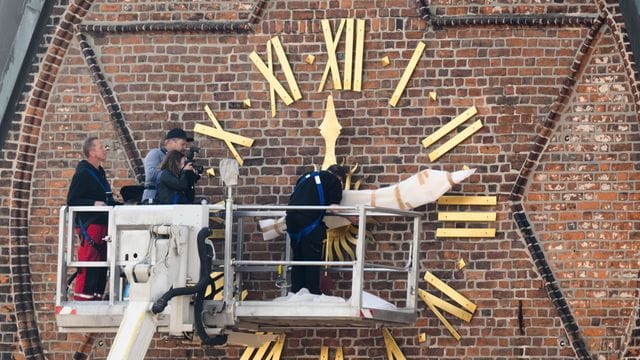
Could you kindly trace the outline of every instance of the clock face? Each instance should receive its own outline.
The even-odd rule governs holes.
[[[324,57],[326,61],[315,93],[327,93],[325,110],[318,130],[324,141],[324,158],[321,168],[325,169],[337,163],[336,144],[344,128],[337,113],[341,113],[347,118],[351,117],[350,127],[365,127],[382,129],[381,135],[403,137],[392,129],[393,123],[392,117],[388,117],[390,121],[384,124],[360,123],[355,110],[347,109],[343,112],[334,105],[334,96],[350,99],[352,93],[361,93],[367,86],[364,66],[366,19],[340,19],[333,23],[337,25],[333,31],[330,20],[321,20],[325,49],[325,54],[294,54],[297,60],[304,56],[305,68],[313,66],[318,58]],[[299,86],[292,66],[279,36],[274,36],[266,42],[266,61],[254,50],[248,57],[268,84],[270,116],[278,117],[278,105],[295,107],[297,102],[304,101],[304,94]],[[430,149],[428,160],[434,162],[481,129],[482,121],[478,120],[467,126],[462,126],[479,112],[475,106],[471,106],[442,127],[422,140],[422,146]],[[450,298],[455,305],[419,288],[419,296],[457,341],[462,337],[442,314],[443,310],[465,321],[470,321],[477,306],[428,271],[424,280]],[[353,247],[356,242],[354,226],[328,229],[324,252],[325,260],[354,258]],[[388,108],[402,106],[402,96],[408,91],[413,73],[418,65],[426,47],[425,43],[418,41],[404,69],[394,72],[400,75],[388,99]],[[414,176],[425,178],[413,181],[414,193],[404,191],[408,201],[392,202],[386,207],[413,208],[409,201],[419,206],[436,199],[421,202],[415,200],[418,195],[433,189],[437,184],[421,190],[418,185],[421,181],[436,181],[436,175],[425,170]],[[439,213],[439,220],[461,222],[468,221],[489,223],[497,218],[495,212],[462,212],[451,211]],[[437,228],[436,237],[495,237],[495,228]],[[441,206],[454,205],[477,206],[495,205],[495,197],[473,197],[455,196],[444,199]],[[399,358],[404,355],[389,332],[383,332],[386,349]],[[376,144],[387,152],[399,143],[393,140],[381,144],[369,143],[365,138],[365,144],[372,145],[367,152],[385,156],[376,149]],[[377,60],[369,61],[381,69],[393,68],[390,56],[386,55]],[[437,105],[437,91],[430,91],[426,100],[432,107]],[[410,169],[402,167],[403,157],[396,157],[396,170],[405,171]],[[466,264],[461,257],[456,263],[457,270],[462,270]],[[271,220],[268,227],[270,231],[283,221]],[[276,73],[274,63],[276,58],[280,65],[281,77]],[[389,112],[375,110],[373,114],[387,117]],[[426,334],[419,334],[420,343],[426,341]],[[349,136],[357,140],[358,132],[351,132]],[[455,184],[450,178],[448,182],[448,190]],[[328,355],[328,349],[323,346],[321,354]],[[393,186],[401,189],[405,181]],[[395,192],[396,201],[401,194],[399,190]],[[283,234],[283,228],[273,234]],[[458,183],[468,176],[460,176]],[[367,97],[362,93],[355,97]],[[342,349],[338,347],[337,352],[342,353]],[[344,43],[340,45],[344,33]],[[384,260],[384,255],[376,258]],[[391,56],[398,62],[397,56]],[[353,154],[342,154],[347,157]]]
[[[529,1],[459,2],[417,2],[422,11],[432,10],[434,15],[470,14],[449,18],[454,27],[425,32],[423,19],[416,17],[413,1],[211,1],[86,1],[68,5],[72,16],[66,13],[51,50],[46,56],[19,133],[10,132],[18,150],[6,153],[27,160],[14,171],[15,201],[10,201],[11,225],[7,232],[20,235],[10,253],[35,251],[33,271],[38,279],[53,275],[41,252],[49,253],[57,221],[55,205],[64,201],[64,187],[79,153],[80,140],[90,132],[117,143],[105,167],[116,188],[132,183],[143,154],[156,146],[168,128],[200,126],[201,162],[212,167],[220,158],[233,156],[242,165],[239,199],[246,204],[285,204],[297,174],[325,163],[332,140],[321,135],[335,133],[335,125],[323,132],[330,95],[340,128],[333,151],[336,161],[359,166],[357,174],[366,188],[397,183],[425,167],[454,171],[466,164],[480,171],[455,191],[470,196],[430,205],[422,252],[434,275],[450,272],[451,286],[482,300],[484,320],[469,327],[445,314],[449,321],[478,348],[476,354],[516,354],[517,348],[502,348],[505,333],[515,335],[511,320],[516,318],[546,334],[530,337],[549,357],[573,351],[564,339],[554,344],[572,315],[570,307],[558,320],[547,294],[559,305],[565,300],[560,291],[541,292],[540,273],[568,289],[567,303],[578,306],[575,324],[587,327],[587,345],[612,354],[619,340],[609,335],[634,332],[626,323],[634,320],[637,255],[637,175],[637,83],[632,64],[621,53],[626,44],[614,2]],[[182,20],[193,26],[192,19],[218,19],[220,9],[224,14],[219,19],[251,19],[241,34],[220,34],[205,30],[165,31],[156,26],[150,33],[145,21]],[[495,220],[487,213],[501,207],[500,240],[452,237],[459,226],[487,231]],[[401,245],[384,226],[376,229],[381,257],[395,258]],[[470,195],[500,192],[505,199],[510,190],[520,209],[510,211],[506,203],[482,204],[493,199],[472,199]],[[49,296],[40,286],[34,288],[36,316],[51,320]],[[449,357],[474,356],[440,337],[434,350]],[[10,257],[12,275],[28,288],[30,276],[23,276],[22,257]],[[215,179],[201,182],[204,196],[222,198],[224,190]],[[75,26],[65,19],[81,19],[87,11],[87,20],[104,24],[78,24],[90,44],[79,43]],[[515,226],[538,232],[540,242],[524,244]],[[418,326],[434,330],[440,323],[431,315],[420,318]],[[381,345],[383,334],[358,331],[353,345],[374,336]],[[381,290],[398,298],[392,281],[381,279]],[[16,306],[19,319],[34,319],[28,306]],[[270,257],[275,251],[259,241],[253,250]],[[599,259],[608,249],[618,250],[623,259]],[[32,333],[32,322],[18,321],[18,333]],[[551,111],[558,100],[567,106],[565,115]],[[262,73],[249,56],[254,51],[264,66]],[[453,121],[477,105],[477,115]],[[58,2],[54,12],[62,15],[67,2]],[[524,297],[524,310],[508,296]],[[531,147],[547,149],[527,159]],[[411,74],[405,76],[415,55],[419,58]],[[451,123],[450,129],[442,137],[432,136]],[[364,22],[364,37],[359,41],[358,23]],[[294,81],[289,82],[284,62],[288,62]],[[95,56],[85,55],[88,44],[97,50]],[[422,55],[417,55],[420,39],[426,39]],[[524,12],[527,25],[514,24]],[[432,283],[422,282],[423,290],[432,291]],[[129,29],[121,34],[107,28]],[[41,236],[22,236],[35,230]],[[609,324],[604,335],[599,324]],[[171,30],[186,24],[173,22]],[[351,21],[339,17],[358,16]],[[209,104],[211,116],[202,106]]]

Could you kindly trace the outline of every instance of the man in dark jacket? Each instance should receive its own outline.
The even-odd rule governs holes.
[[[286,217],[287,231],[291,239],[294,261],[321,261],[323,244],[326,237],[326,226],[323,221],[325,210],[288,210]],[[311,206],[339,204],[342,198],[342,187],[346,174],[345,169],[337,165],[333,165],[325,171],[307,173],[298,179],[295,189],[290,198],[289,205],[295,205],[300,206],[304,205]],[[292,266],[292,292],[297,292],[302,288],[306,288],[313,294],[321,294],[320,285],[320,266]]]
[[[98,206],[115,205],[110,186],[107,180],[105,172],[101,165],[107,156],[107,150],[101,141],[95,137],[90,137],[83,143],[83,153],[86,159],[79,162],[72,180],[67,197],[67,206]],[[75,231],[81,241],[77,256],[77,261],[106,261],[106,243],[103,238],[107,235],[108,217],[107,212],[87,212],[77,214],[75,221]],[[74,287],[74,299],[81,301],[98,300],[102,299],[106,283],[107,268],[89,267],[91,268],[79,268]]]

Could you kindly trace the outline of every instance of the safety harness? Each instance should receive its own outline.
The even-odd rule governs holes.
[[[98,244],[92,239],[83,223],[79,217],[76,217],[76,222],[79,229],[80,229],[81,237],[86,240],[89,244],[91,246],[97,250],[101,250],[105,248],[106,243]],[[104,181],[98,176],[96,171],[89,169],[88,171],[102,188],[105,192],[105,196],[107,201],[111,198],[112,201],[112,190],[108,182]]]
[[[81,237],[88,242],[90,246],[96,249],[101,251],[105,247],[106,243],[97,244],[91,237],[88,233],[88,232],[82,221],[78,218],[76,218],[76,222],[78,226],[79,230],[80,228]]]
[[[298,245],[301,239],[308,235],[320,225],[323,220],[326,210],[322,209],[320,213],[319,217],[300,231],[299,232],[295,232],[288,230],[287,231],[294,245]],[[305,174],[299,179],[294,189],[294,193],[299,189],[302,184],[312,177],[314,178],[319,199],[320,205],[326,206],[325,196],[323,187],[321,182],[320,173],[316,171]]]

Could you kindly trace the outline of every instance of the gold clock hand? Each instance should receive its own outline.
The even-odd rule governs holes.
[[[322,135],[325,141],[325,155],[322,167],[323,171],[330,166],[337,163],[335,152],[335,145],[341,129],[342,128],[338,120],[336,115],[333,101],[333,97],[329,94],[327,101],[324,120],[319,126],[321,135]]]

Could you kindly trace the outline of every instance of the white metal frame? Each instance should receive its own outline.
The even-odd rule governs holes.
[[[419,262],[418,256],[423,214],[419,212],[363,206],[350,207],[340,206],[286,206],[234,205],[230,197],[224,206],[208,205],[209,213],[225,211],[224,275],[225,289],[222,302],[207,301],[204,309],[217,309],[217,313],[206,311],[205,322],[215,333],[224,328],[247,324],[252,327],[277,327],[302,326],[306,323],[328,326],[343,324],[366,326],[374,326],[382,324],[407,324],[415,321],[417,313],[417,293]],[[114,212],[116,207],[62,207],[60,211],[58,261],[56,292],[56,316],[60,331],[76,331],[115,332],[128,303],[119,299],[119,276],[112,275],[121,270],[116,263],[118,247],[116,235],[112,230],[116,228]],[[337,261],[327,262],[291,261],[289,236],[285,238],[286,253],[282,261],[243,260],[244,223],[246,219],[283,216],[287,209],[313,210],[326,209],[338,215],[352,216],[357,215],[359,219],[355,261]],[[340,267],[338,271],[352,271],[351,301],[343,306],[331,305],[331,310],[318,304],[300,307],[293,313],[289,304],[266,301],[241,301],[237,295],[242,293],[242,267],[252,266],[271,271],[279,265],[325,266]],[[364,243],[367,217],[374,216],[408,217],[413,222],[411,243],[407,265],[403,267],[378,265],[368,266],[365,261],[366,247]],[[109,212],[109,233],[112,237],[107,244],[107,262],[84,262],[72,261],[75,253],[73,217],[76,212]],[[363,308],[362,293],[365,271],[406,273],[407,286],[405,306],[394,311]],[[77,302],[67,300],[66,291],[67,267],[99,267],[108,266],[111,274],[108,281],[110,297],[108,301]],[[158,331],[167,331],[171,314],[166,311],[158,315]],[[73,319],[58,315],[59,310],[66,306],[71,307],[77,312]],[[234,245],[234,218],[237,222]],[[138,206],[142,212],[150,206]],[[73,324],[79,320],[87,326]]]
[[[227,304],[232,303],[236,305],[230,310],[237,323],[249,322],[267,328],[271,327],[268,322],[283,323],[288,326],[304,324],[306,319],[308,323],[327,324],[347,323],[354,325],[361,319],[363,325],[374,323],[412,323],[416,320],[417,308],[418,263],[419,245],[422,223],[422,213],[410,211],[364,206],[286,206],[238,205],[232,207],[238,222],[238,228],[236,240],[236,253],[225,252],[225,269],[231,269],[235,276],[225,271],[225,277],[237,279],[234,294],[226,291],[224,298]],[[287,209],[311,210],[326,209],[337,215],[351,216],[355,215],[359,216],[358,239],[365,239],[367,216],[395,216],[411,218],[413,223],[409,259],[406,267],[377,266],[366,266],[365,248],[364,241],[358,240],[356,246],[356,261],[290,261],[290,238],[286,236],[286,259],[281,261],[242,260],[243,219],[254,217],[275,217],[284,216]],[[265,267],[278,265],[289,266],[293,265],[312,266],[342,266],[341,271],[352,271],[351,303],[341,306],[332,305],[324,308],[315,304],[292,312],[291,304],[266,301],[248,301],[234,300],[233,296],[242,292],[242,283],[237,266],[260,266]],[[372,309],[364,309],[362,305],[362,291],[365,271],[390,272],[402,272],[407,274],[407,285],[406,306],[395,311]],[[369,319],[363,318],[363,310],[367,310],[373,316]],[[226,249],[231,249],[233,245],[226,241]],[[266,323],[261,323],[260,318],[264,319]]]

